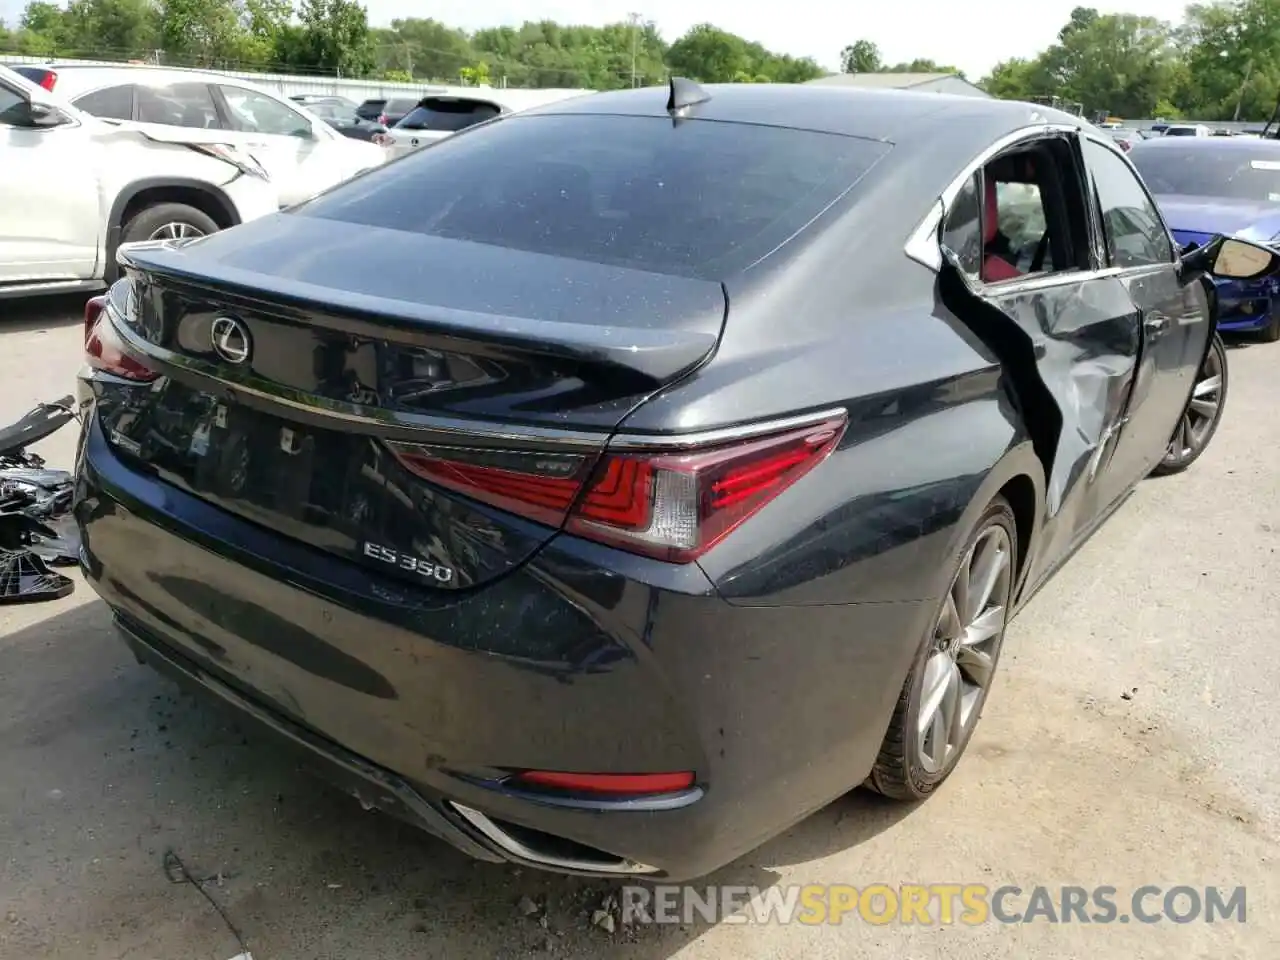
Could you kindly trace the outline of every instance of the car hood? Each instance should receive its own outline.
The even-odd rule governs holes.
[[[1280,233],[1280,203],[1252,201],[1218,197],[1177,195],[1157,195],[1155,199],[1166,221],[1173,231],[1183,233],[1220,234],[1258,241],[1269,241]]]

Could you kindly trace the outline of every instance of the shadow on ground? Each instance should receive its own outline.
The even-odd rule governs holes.
[[[83,323],[84,302],[93,294],[82,292],[74,294],[13,299],[0,299],[0,332],[28,332]]]
[[[231,930],[197,888],[171,882],[162,865],[167,850],[175,852],[212,898],[256,957],[510,957],[530,955],[668,958],[709,929],[699,918],[684,926],[621,926],[611,934],[592,924],[592,914],[619,885],[473,862],[436,840],[382,815],[364,813],[354,801],[312,778],[272,746],[246,739],[227,715],[191,698],[134,661],[114,635],[104,606],[94,600],[0,638],[0,763],[18,775],[0,780],[0,862],[11,875],[2,886],[22,890],[0,930],[0,954],[39,957],[191,956],[195,947],[217,960],[242,950]],[[908,811],[856,793],[815,814],[752,855],[699,882],[767,888],[778,881],[777,867],[821,857],[859,845],[891,825]],[[532,916],[518,908],[524,897],[539,906]]]

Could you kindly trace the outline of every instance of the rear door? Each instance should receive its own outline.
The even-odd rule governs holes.
[[[36,126],[31,123],[28,102],[22,91],[0,78],[0,284],[82,279],[95,277],[100,244],[105,228],[98,173],[102,147],[85,127],[72,119],[55,126]]]
[[[1127,160],[1112,145],[1086,137],[1081,143],[1090,181],[1093,213],[1100,230],[1106,264],[1126,287],[1140,316],[1141,351],[1129,402],[1104,484],[1108,496],[1118,496],[1143,477],[1161,460],[1183,411],[1197,370],[1206,353],[1211,332],[1205,292],[1199,283],[1185,284],[1180,280],[1175,246],[1154,202]]]
[[[213,85],[227,113],[235,142],[242,144],[261,162],[279,189],[282,207],[302,202],[350,176],[351,157],[342,139],[329,139],[328,131],[318,131],[310,118],[282,100],[230,83],[221,83]]]
[[[1098,260],[1090,224],[1083,164],[1075,131],[1051,128],[1028,136],[981,167],[962,184],[943,222],[943,252],[954,269],[941,275],[944,302],[999,355],[1027,418],[1038,424],[1037,451],[1047,465],[1045,518],[1038,554],[1030,559],[1028,582],[1035,583],[1093,523],[1110,502],[1113,486],[1103,481],[1138,366],[1141,317],[1125,283]]]

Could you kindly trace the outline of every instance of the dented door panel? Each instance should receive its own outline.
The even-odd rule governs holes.
[[[1109,504],[1100,481],[1107,475],[1115,435],[1123,417],[1139,360],[1141,341],[1141,317],[1124,283],[1116,277],[1083,273],[1077,281],[1062,276],[1049,285],[1001,294],[998,287],[986,289],[984,299],[1031,341],[1038,374],[1062,418],[1056,439],[1049,447],[1051,461],[1046,464],[1046,505],[1043,537],[1030,573],[1032,579],[1040,572],[1039,561],[1047,562],[1069,548],[1072,540]]]

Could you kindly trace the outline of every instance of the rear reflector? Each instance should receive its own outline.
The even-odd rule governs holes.
[[[84,337],[86,362],[92,369],[124,379],[145,382],[155,380],[158,375],[123,352],[122,345],[107,314],[108,295],[90,298],[86,303],[84,315]]]
[[[694,773],[686,772],[639,774],[598,774],[537,771],[527,771],[513,776],[510,782],[520,785],[559,790],[563,792],[636,796],[678,792],[689,789],[694,783]]]
[[[825,459],[836,447],[847,423],[844,414],[808,426],[697,449],[645,452],[603,452],[591,473],[587,456],[435,447],[397,442],[388,444],[396,458],[415,475],[485,503],[598,542],[673,563],[694,561]]]

